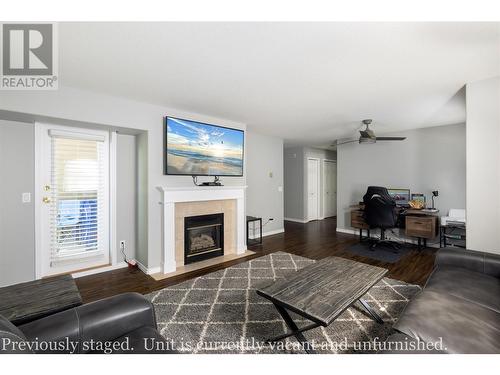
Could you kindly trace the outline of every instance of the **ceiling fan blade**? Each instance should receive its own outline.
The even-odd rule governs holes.
[[[359,141],[357,138],[356,140],[352,140],[346,141],[339,143],[334,144],[336,145],[336,146],[350,143],[359,142]]]
[[[406,139],[406,137],[376,137],[376,140],[379,141],[402,141]]]

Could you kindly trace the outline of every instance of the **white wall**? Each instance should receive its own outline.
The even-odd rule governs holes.
[[[466,116],[467,132],[467,242],[467,247],[472,250],[485,251],[500,254],[500,76],[490,79],[474,82],[466,85],[466,98],[467,112]]]
[[[247,155],[246,164],[246,178],[247,182],[246,211],[247,215],[262,217],[264,226],[263,233],[275,233],[283,231],[284,206],[283,191],[283,140],[280,138],[267,136],[251,131],[246,131],[246,138]],[[270,217],[275,220],[269,221]]]
[[[300,147],[284,148],[284,206],[285,218],[303,220],[304,216],[304,206],[303,202],[304,190],[304,155],[303,148]]]
[[[31,120],[36,119],[44,121],[64,123],[68,125],[73,121],[76,125],[89,124],[114,128],[126,132],[128,128],[146,132],[146,139],[141,140],[141,159],[147,159],[147,176],[143,176],[139,191],[140,199],[147,200],[147,206],[140,209],[139,215],[146,215],[146,220],[140,220],[142,226],[148,226],[139,228],[140,246],[138,250],[138,256],[141,262],[149,268],[159,267],[161,260],[161,208],[159,204],[160,196],[157,186],[192,186],[191,177],[179,176],[163,176],[163,116],[168,115],[221,125],[245,130],[247,125],[223,119],[210,117],[169,108],[72,88],[60,86],[59,90],[51,91],[0,91],[0,118],[20,117]],[[246,181],[245,177],[239,178],[223,178],[223,184],[228,185],[245,185]],[[143,149],[147,144],[147,154]]]
[[[10,181],[1,185],[0,192],[0,285],[8,285],[35,279],[34,198],[34,125],[30,123],[14,122],[0,120],[0,175],[3,181]],[[125,135],[117,135],[117,217],[116,228],[118,241],[126,240],[126,252],[130,259],[136,259],[137,237],[137,180],[136,145],[135,136]],[[32,194],[30,203],[22,203],[21,196],[24,191]],[[115,251],[118,262],[123,261],[118,245]]]
[[[316,158],[320,159],[320,187],[323,187],[323,160],[336,160],[336,156],[335,152],[327,150],[304,147],[288,147],[284,149],[284,162],[285,218],[302,221],[306,220],[307,206],[307,183],[306,179],[307,163],[307,158]],[[320,216],[323,216],[323,194],[320,194]]]
[[[4,121],[0,120],[0,176],[1,180],[0,191],[0,286],[32,280],[35,274],[34,225],[34,207],[33,203],[34,181],[34,129],[32,125],[27,123]],[[31,193],[31,203],[22,203],[22,194],[25,192]]]
[[[117,220],[116,224],[117,254],[117,259],[120,263],[123,258],[119,246],[121,240],[125,241],[125,253],[129,259],[137,259],[136,251],[138,238],[137,237],[137,187],[138,183],[137,174],[137,153],[136,136],[118,134],[117,138],[116,157],[116,214]]]
[[[149,268],[159,267],[161,262],[161,208],[159,204],[160,196],[157,186],[192,186],[191,177],[181,176],[163,176],[163,116],[168,115],[201,121],[245,130],[245,124],[181,111],[169,108],[67,87],[61,87],[57,91],[0,91],[0,116],[13,116],[12,112],[21,114],[23,118],[35,118],[47,121],[59,121],[67,124],[72,121],[112,127],[120,130],[135,129],[147,132],[147,154],[147,170],[147,207],[140,212],[147,216],[147,236],[141,236],[142,240],[140,259]],[[224,185],[245,185],[245,177],[239,178],[223,178]],[[141,190],[140,196],[145,198],[145,192]],[[142,253],[147,246],[147,257]]]
[[[358,203],[366,192],[368,186],[373,185],[397,188],[409,188],[412,193],[422,193],[426,195],[427,201],[430,206],[431,191],[438,190],[440,195],[436,199],[436,206],[440,211],[440,215],[446,215],[450,208],[465,208],[465,180],[466,176],[465,147],[465,124],[454,125],[414,130],[396,133],[407,138],[404,142],[381,142],[361,145],[357,143],[345,144],[338,147],[337,156],[337,228],[342,229],[350,229],[350,205]]]
[[[138,169],[137,173],[138,177],[137,188],[137,237],[136,260],[146,267],[148,264],[148,230],[149,212],[148,175],[148,133],[142,133],[137,136],[137,161]]]

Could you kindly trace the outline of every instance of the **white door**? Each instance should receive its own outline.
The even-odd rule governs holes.
[[[336,161],[324,160],[323,168],[324,174],[324,195],[323,199],[324,205],[323,204],[324,210],[323,215],[325,218],[328,217],[336,216],[337,188],[337,172]]]
[[[37,208],[37,265],[40,276],[68,273],[109,264],[109,133],[104,131],[37,124],[37,184],[36,188]]]
[[[307,190],[308,196],[307,205],[308,203],[307,217],[308,221],[313,220],[318,220],[319,218],[319,174],[320,170],[319,165],[319,159],[314,159],[310,158],[312,159],[308,159],[307,166]]]

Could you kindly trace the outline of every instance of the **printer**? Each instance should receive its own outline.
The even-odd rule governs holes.
[[[441,219],[441,225],[444,226],[453,224],[456,225],[464,225],[465,227],[466,221],[466,210],[464,209],[450,209],[448,215],[449,216],[442,216]]]

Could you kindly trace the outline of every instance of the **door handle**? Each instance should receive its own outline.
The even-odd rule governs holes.
[[[47,204],[51,202],[51,199],[48,197],[43,197],[42,202]]]

